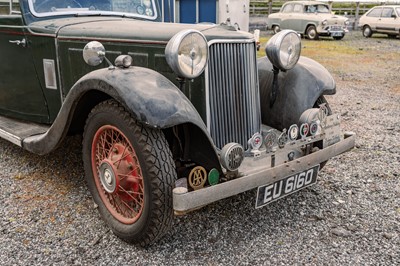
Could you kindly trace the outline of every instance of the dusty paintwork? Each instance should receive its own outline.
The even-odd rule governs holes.
[[[256,208],[280,198],[279,194],[271,196],[271,187],[287,185],[282,197],[298,191],[316,182],[319,169],[332,157],[351,149],[354,145],[355,137],[353,133],[341,134],[340,117],[332,113],[323,95],[335,94],[335,82],[324,67],[311,59],[300,57],[301,46],[299,35],[292,31],[277,33],[275,47],[274,67],[267,57],[256,59],[257,44],[252,34],[240,31],[227,24],[185,24],[161,23],[158,0],[88,0],[44,1],[20,0],[21,11],[13,10],[0,17],[0,54],[3,61],[0,67],[0,137],[36,154],[48,154],[57,148],[67,134],[82,134],[82,154],[86,180],[102,217],[116,235],[127,241],[147,245],[157,241],[172,225],[173,213],[182,214],[218,200],[258,187]],[[286,68],[284,62],[294,59],[293,64]],[[271,101],[271,92],[277,92],[276,100]]]

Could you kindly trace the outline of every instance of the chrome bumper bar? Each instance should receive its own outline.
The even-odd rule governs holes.
[[[173,190],[173,208],[176,214],[183,214],[187,212],[201,207],[211,203],[261,186],[270,184],[280,180],[290,175],[304,170],[329,159],[335,156],[345,152],[353,148],[355,144],[355,133],[345,135],[345,138],[339,142],[311,154],[277,166],[248,174],[236,179],[232,180],[212,186],[203,188],[199,190],[188,192],[178,187]]]

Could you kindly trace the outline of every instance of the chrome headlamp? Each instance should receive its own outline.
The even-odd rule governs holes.
[[[266,46],[266,52],[267,56],[273,65],[279,69],[283,71],[289,70],[295,66],[299,59],[301,51],[301,42],[300,37],[295,31],[291,30],[283,30],[271,37]]]
[[[347,20],[343,23],[347,26],[351,23],[349,22],[351,21]]]
[[[171,38],[166,47],[165,51],[166,59],[169,65],[176,74],[180,77],[192,79],[198,77],[204,70],[206,66],[208,59],[208,46],[207,41],[203,34],[196,30],[183,30],[178,33]]]
[[[324,26],[328,24],[328,21],[326,19],[322,21],[322,25]]]

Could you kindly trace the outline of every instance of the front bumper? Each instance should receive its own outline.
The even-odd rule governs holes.
[[[318,34],[322,36],[343,36],[350,31],[345,27],[339,26],[325,26],[323,27],[319,27],[317,30]]]
[[[173,190],[173,208],[176,214],[182,214],[222,199],[259,187],[259,186],[271,184],[280,180],[294,173],[296,173],[321,163],[335,156],[345,152],[353,148],[355,144],[355,133],[349,133],[345,135],[344,139],[332,145],[303,157],[298,158],[292,161],[270,168],[256,170],[252,172],[248,172],[242,177],[202,189],[189,192],[185,191],[178,187]]]

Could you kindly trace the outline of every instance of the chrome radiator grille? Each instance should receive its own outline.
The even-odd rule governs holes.
[[[258,79],[256,56],[256,48],[254,42],[231,42],[227,43],[221,42],[210,44],[209,50],[210,56],[208,67],[206,73],[206,83],[208,87],[209,110],[208,111],[208,128],[216,146],[221,149],[226,143],[235,142],[241,144],[246,150],[248,145],[247,141],[251,138],[253,134],[260,131],[261,124]]]

